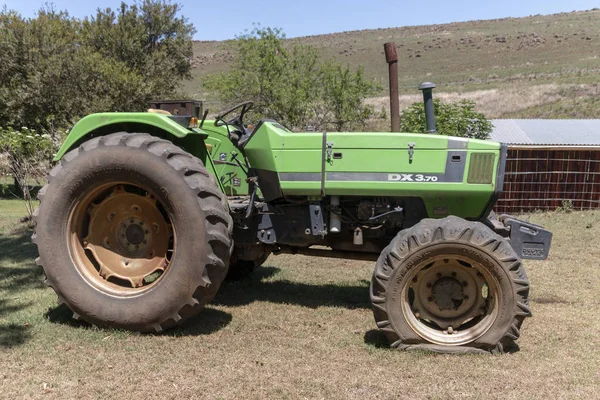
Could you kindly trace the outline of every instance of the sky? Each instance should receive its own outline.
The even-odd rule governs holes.
[[[502,0],[498,1],[474,0],[455,1],[445,0],[406,1],[398,0],[306,0],[302,1],[270,0],[229,0],[221,2],[203,2],[196,0],[180,0],[176,2],[183,4],[183,14],[196,26],[195,40],[226,40],[253,29],[253,23],[259,23],[264,27],[282,28],[287,37],[295,37],[355,30],[433,24],[508,17],[520,17],[538,14],[548,14],[578,10],[587,10],[600,6],[600,0]],[[120,0],[89,1],[85,0],[53,0],[55,9],[68,11],[70,15],[80,18],[94,14],[97,8],[118,8]],[[0,0],[0,4],[4,3],[8,8],[19,12],[26,17],[31,17],[49,0]]]

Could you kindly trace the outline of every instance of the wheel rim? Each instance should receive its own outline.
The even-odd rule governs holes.
[[[410,326],[419,336],[432,343],[444,345],[462,345],[472,342],[486,333],[494,323],[498,315],[499,297],[501,293],[498,280],[493,276],[479,263],[469,258],[455,255],[444,255],[428,259],[417,266],[408,278],[409,283],[404,286],[400,297],[403,315]]]
[[[69,220],[68,241],[71,258],[79,273],[96,288],[108,293],[120,296],[135,295],[152,287],[161,280],[167,271],[174,252],[174,234],[170,218],[162,205],[151,192],[137,185],[121,183],[101,186],[89,191],[73,208]]]

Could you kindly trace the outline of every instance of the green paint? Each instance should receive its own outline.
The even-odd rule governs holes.
[[[179,138],[183,138],[190,134],[198,134],[202,131],[195,132],[180,125],[171,120],[166,115],[151,113],[99,113],[89,115],[80,120],[70,131],[65,141],[55,156],[54,161],[58,161],[76,144],[82,139],[97,132],[102,132],[102,134],[107,134],[115,132],[123,131],[123,124],[133,125],[135,124],[144,125],[161,130],[168,134]]]
[[[468,140],[466,147],[449,149],[449,138],[445,136],[402,133],[361,133],[337,132],[326,134],[326,142],[333,143],[330,155],[326,154],[324,190],[326,195],[357,196],[361,197],[376,196],[400,197],[411,196],[423,198],[429,215],[433,217],[456,215],[468,218],[478,218],[494,191],[494,184],[467,184],[471,153],[492,153],[494,183],[499,156],[499,143],[479,140]],[[297,195],[308,196],[320,195],[323,151],[323,132],[292,133],[281,129],[271,123],[265,123],[247,144],[245,150],[251,165],[255,168],[279,172],[282,193],[291,196]],[[448,151],[460,153],[460,177],[450,174],[447,156]],[[409,143],[415,143],[411,162],[409,148]],[[401,179],[408,174],[410,180],[402,181],[393,179]],[[313,173],[295,176],[289,173]]]
[[[332,195],[370,197],[376,196],[395,197],[413,196],[423,198],[429,217],[441,217],[455,215],[467,218],[478,218],[493,194],[499,158],[499,144],[491,141],[457,139],[439,135],[377,132],[368,133],[342,132],[326,133],[326,141],[332,148],[324,150],[323,132],[293,133],[276,123],[266,122],[253,135],[243,152],[236,148],[229,139],[227,126],[217,127],[212,120],[205,121],[202,130],[182,127],[164,115],[149,113],[105,113],[91,115],[82,119],[72,130],[54,159],[59,160],[68,150],[90,137],[121,131],[146,132],[164,137],[200,159],[211,173],[216,176],[222,191],[229,195],[244,195],[249,193],[245,174],[239,166],[227,164],[233,162],[232,154],[237,153],[240,161],[244,162],[244,152],[250,166],[256,169],[277,172],[282,192],[288,196],[321,196],[322,185],[326,196]],[[487,177],[493,169],[493,183],[467,183],[468,177],[478,176],[482,169]],[[472,155],[482,153],[487,163],[474,164],[474,170],[470,170]],[[452,154],[460,157],[454,162],[451,158]]]
[[[224,192],[228,195],[248,195],[248,185],[246,182],[246,175],[240,167],[221,163],[223,157],[227,163],[235,163],[232,155],[237,152],[239,160],[244,163],[243,157],[228,138],[228,132],[226,126],[215,126],[213,120],[206,120],[203,126],[203,130],[208,136],[205,140],[206,144],[211,146],[210,158],[215,162],[216,175],[223,184]],[[239,187],[235,184],[239,182]]]
[[[54,161],[58,161],[70,150],[93,137],[107,135],[112,133],[124,131],[131,132],[144,132],[159,136],[171,141],[197,157],[202,161],[209,172],[218,177],[219,172],[208,153],[203,139],[208,136],[203,130],[186,128],[176,123],[166,115],[146,112],[144,113],[101,113],[88,115],[79,121],[70,131],[66,139],[55,156]],[[218,184],[221,190],[225,191],[226,189],[219,180]]]

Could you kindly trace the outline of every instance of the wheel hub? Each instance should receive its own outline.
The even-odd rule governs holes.
[[[144,229],[142,228],[138,225],[133,224],[128,226],[125,232],[126,234],[126,238],[131,245],[138,245],[144,241],[145,237]]]
[[[150,228],[143,218],[128,216],[121,221],[118,225],[116,235],[117,240],[124,250],[133,253],[141,252],[150,245],[152,244],[152,233]],[[135,207],[140,208],[140,207],[136,205]]]
[[[450,277],[443,277],[436,281],[434,285],[432,285],[432,296],[436,305],[442,310],[454,310],[459,308],[465,299],[465,296],[462,284],[454,278]]]
[[[468,262],[454,258],[448,257],[435,260],[419,269],[413,278],[411,288],[414,295],[411,308],[412,312],[416,319],[436,326],[442,331],[452,333],[457,331],[464,323],[485,313],[487,300],[482,294],[485,283],[484,277],[472,266]]]

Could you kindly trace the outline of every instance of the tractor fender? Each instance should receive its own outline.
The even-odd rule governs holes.
[[[145,132],[155,136],[170,140],[177,138],[181,139],[191,135],[197,135],[204,139],[207,135],[198,129],[192,130],[177,123],[167,115],[143,112],[136,113],[102,113],[92,114],[85,117],[78,121],[76,125],[70,130],[66,139],[54,157],[54,161],[58,161],[70,150],[77,147],[83,142],[97,136],[102,136],[117,132]]]
[[[168,140],[199,159],[213,176],[219,177],[214,164],[207,151],[205,140],[208,136],[203,130],[196,128],[191,129],[178,123],[168,115],[144,112],[137,113],[100,113],[88,115],[80,120],[69,132],[67,137],[53,159],[57,163],[67,152],[79,146],[84,142],[95,137],[108,135],[116,132],[145,133]],[[215,179],[221,191],[226,192],[220,179]]]

